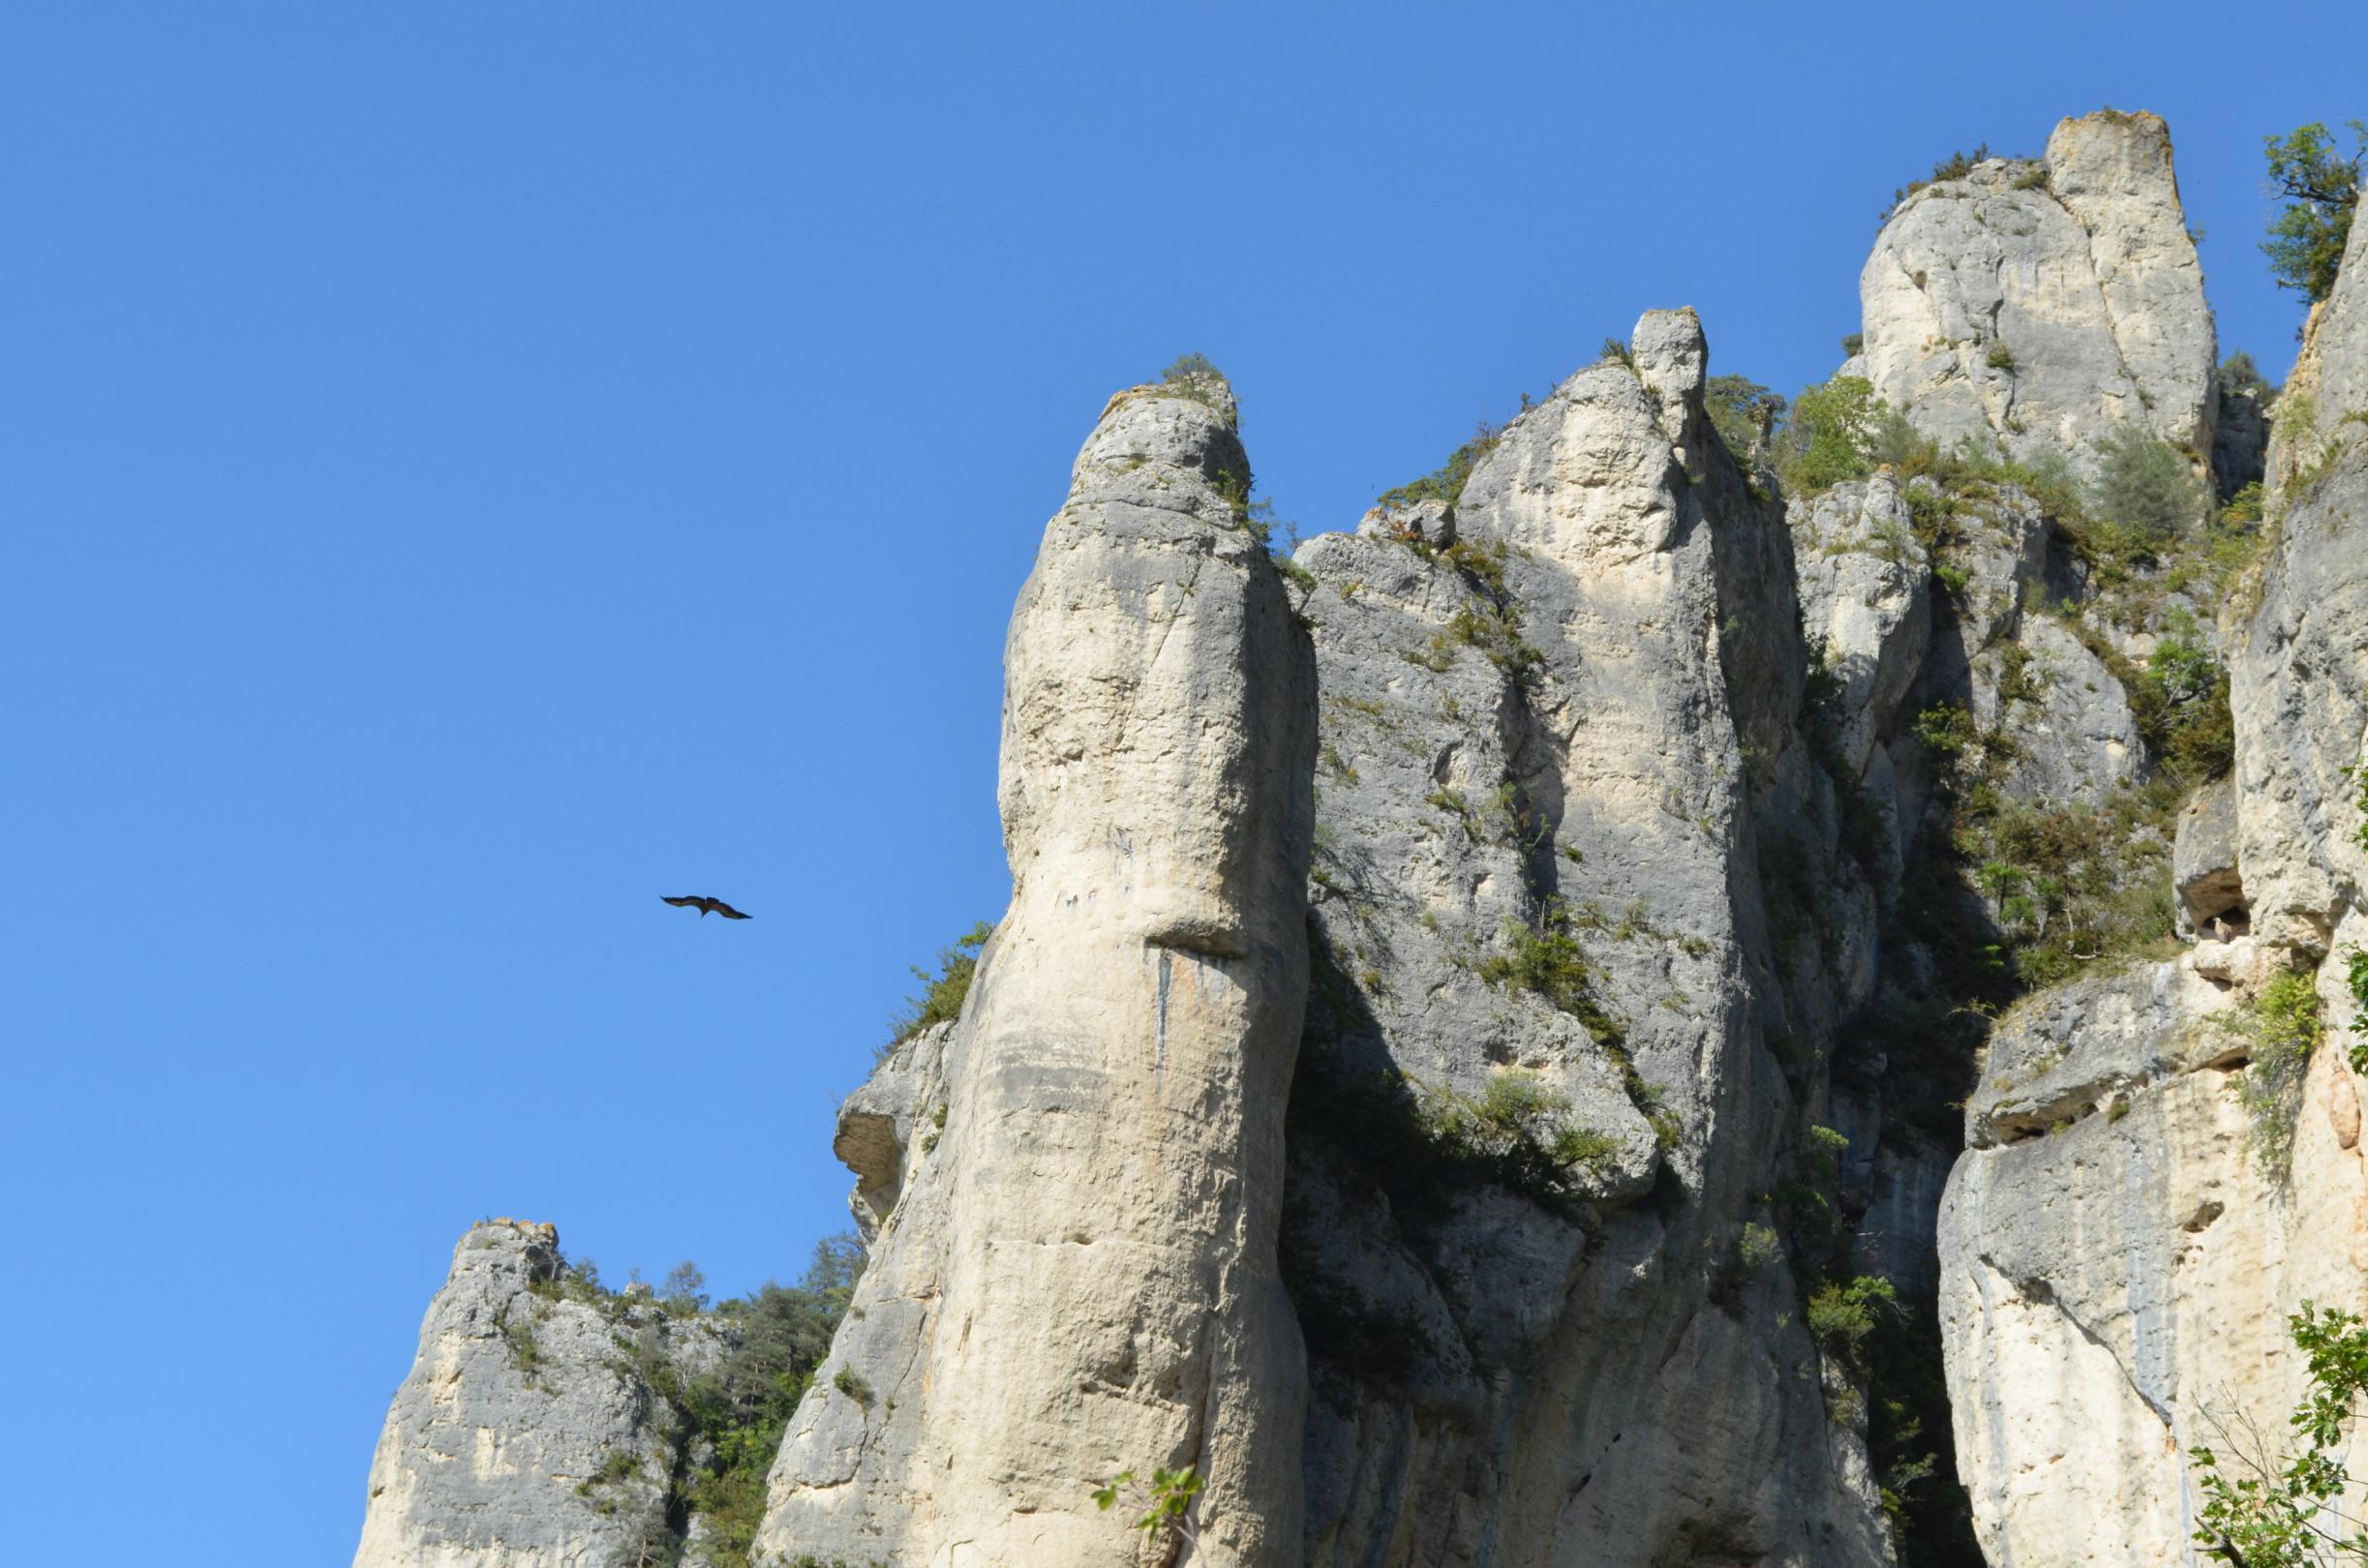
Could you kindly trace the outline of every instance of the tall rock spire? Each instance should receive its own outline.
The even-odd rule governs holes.
[[[2212,450],[2216,340],[2199,260],[2180,204],[2168,129],[2157,115],[2107,110],[2058,123],[2041,160],[1990,159],[1912,191],[1887,221],[1860,276],[1865,347],[1852,363],[1883,398],[1946,447],[1971,437],[1985,455],[1995,448],[2025,461],[2055,452],[2083,473],[2094,471],[2097,442],[2119,425],[2137,425],[2203,458]]]
[[[848,1322],[792,1427],[774,1473],[760,1555],[989,1568],[1086,1568],[1169,1562],[1174,1543],[1131,1532],[1134,1511],[1097,1509],[1089,1489],[1111,1473],[1192,1466],[1207,1485],[1194,1511],[1197,1564],[1279,1568],[1299,1558],[1304,1352],[1276,1267],[1285,1111],[1308,984],[1303,889],[1313,826],[1314,673],[1309,644],[1243,514],[1250,477],[1223,380],[1202,376],[1119,394],[1087,441],[1016,610],[1007,645],[1000,798],[1015,889],[938,1068],[917,1046],[888,1065],[938,1082],[943,1131],[909,1149]]]

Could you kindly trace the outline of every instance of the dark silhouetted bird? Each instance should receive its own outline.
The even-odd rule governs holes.
[[[741,912],[719,899],[705,896],[689,895],[680,897],[661,895],[662,901],[673,906],[698,908],[703,919],[712,912],[732,920],[744,920],[753,918]]]

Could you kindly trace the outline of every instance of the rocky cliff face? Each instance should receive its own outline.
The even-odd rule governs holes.
[[[1971,1562],[2162,1564],[2195,1552],[2187,1449],[2234,1418],[2276,1429],[2295,1391],[2281,1319],[2299,1299],[2360,1304],[2364,1241],[2357,1093],[2340,1049],[2292,1050],[2296,998],[2349,1028],[2341,956],[2368,938],[2353,783],[2368,717],[2368,261],[2353,257],[2275,412],[2270,522],[2252,576],[2193,538],[2117,555],[2071,484],[2125,428],[2169,439],[2230,489],[2259,462],[2262,395],[2217,385],[2213,331],[2159,119],[2108,112],[2058,125],[2041,161],[1990,160],[1912,193],[1889,218],[1864,274],[1864,376],[1928,441],[1823,490],[1787,495],[1756,455],[1730,452],[1705,407],[1710,345],[1690,310],[1647,313],[1628,344],[1364,519],[1274,562],[1251,532],[1230,389],[1195,374],[1114,397],[1087,441],[1014,615],[999,793],[1016,890],[956,1020],[899,1042],[838,1120],[870,1262],[779,1448],[747,1553],[710,1527],[683,1475],[708,1462],[668,1393],[737,1344],[733,1321],[572,1293],[548,1233],[503,1224],[471,1232],[387,1426],[359,1564],[761,1563],[773,1568],[1223,1564],[1230,1568],[1732,1568]],[[1092,1501],[1095,1479],[1160,1466],[1205,1481],[1181,1528],[1142,1533]]]
[[[2000,1023],[1967,1116],[1969,1149],[1953,1174],[1939,1227],[1949,1372],[1960,1462],[1989,1560],[2019,1565],[2201,1562],[2188,1452],[2246,1429],[2278,1434],[2301,1390],[2284,1321],[2304,1300],[2359,1311],[2368,1295],[2368,1185],[2360,1165],[2358,1091],[2343,1050],[2354,1009],[2338,961],[2364,938],[2356,791],[2348,777],[2368,730],[2368,430],[2345,420],[2368,395],[2368,263],[2355,231],[2337,295],[2316,312],[2302,360],[2280,402],[2271,536],[2256,581],[2223,609],[2218,634],[2229,651],[2235,778],[2201,791],[2181,818],[2173,872],[2189,951],[2034,996]],[[2325,1040],[2278,1026],[2314,1007]]]
[[[1506,431],[1461,492],[1452,547],[1412,549],[1386,516],[1301,550],[1324,699],[1314,919],[1325,963],[1295,1100],[1288,1263],[1310,1339],[1309,1563],[1402,1564],[1738,1558],[1774,1562],[1879,1562],[1882,1534],[1857,1432],[1828,1419],[1794,1282],[1780,1265],[1745,1274],[1732,1259],[1796,1101],[1768,1047],[1772,956],[1754,866],[1753,767],[1770,780],[1806,770],[1793,724],[1803,686],[1781,512],[1755,499],[1702,415],[1706,344],[1690,311],[1647,315],[1631,355],[1582,371]],[[1542,1127],[1497,1164],[1451,1135],[1458,1116],[1485,1122],[1492,1101],[1535,1103]]]
[[[1088,1496],[1088,1477],[1190,1465],[1205,1480],[1199,1559],[1262,1567],[1297,1557],[1305,1361],[1275,1256],[1283,1195],[1283,1115],[1307,991],[1304,889],[1311,825],[1314,670],[1280,577],[1234,510],[1250,480],[1222,382],[1205,379],[1120,394],[1087,443],[1015,614],[1008,648],[1001,797],[1015,902],[983,954],[960,1024],[898,1056],[885,1077],[927,1086],[944,1125],[882,1221],[850,1326],[834,1354],[875,1397],[817,1394],[799,1414],[774,1469],[763,1555],[922,1563],[1106,1564],[1166,1557]]]
[[[1989,159],[1960,178],[1937,180],[1909,196],[1887,223],[1860,277],[1864,328],[1863,369],[1878,394],[1947,447],[1968,437],[2023,459],[2049,453],[2091,471],[2098,442],[2119,425],[2136,425],[2202,456],[2212,450],[2215,345],[2198,256],[2179,203],[2168,129],[2157,116],[2105,111],[2058,125],[2039,161]]]
[[[564,1294],[565,1269],[553,1226],[498,1220],[472,1226],[456,1249],[449,1280],[428,1310],[412,1370],[396,1396],[370,1473],[370,1503],[354,1568],[574,1568],[578,1565],[677,1560],[689,1525],[674,1502],[675,1479],[689,1462],[687,1426],[662,1390],[713,1366],[727,1345],[728,1332],[710,1320],[668,1313],[648,1298],[608,1308]]]

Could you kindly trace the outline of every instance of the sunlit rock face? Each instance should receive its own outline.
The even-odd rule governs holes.
[[[981,960],[962,1018],[943,1043],[914,1041],[883,1074],[929,1084],[920,1095],[869,1088],[871,1150],[873,1206],[888,1202],[848,1322],[783,1443],[760,1548],[766,1560],[1068,1566],[1166,1562],[1167,1549],[1128,1527],[1141,1508],[1102,1512],[1089,1494],[1095,1477],[1191,1465],[1205,1481],[1197,1561],[1273,1568],[1297,1560],[1305,1355],[1277,1267],[1285,1108],[1308,983],[1304,891],[1312,821],[1314,665],[1276,569],[1235,514],[1248,473],[1222,381],[1121,393],[1088,440],[1016,611],[1008,643],[1001,799],[1016,897]],[[933,1093],[943,1112],[895,1114]]]
[[[2201,788],[2180,815],[2170,878],[2186,952],[2028,997],[1997,1027],[1938,1224],[1943,1322],[1959,1465],[1989,1559],[2022,1568],[2200,1561],[2192,1452],[2254,1431],[2280,1444],[2303,1384],[2285,1324],[2304,1301],[2357,1311],[2368,1305],[2368,1183],[2359,1149],[2359,1091],[2347,1058],[2355,1021],[2345,956],[2368,941],[2356,780],[2368,713],[2368,428],[2345,420],[2368,392],[2368,267],[2356,230],[2336,295],[2315,311],[2302,355],[2281,400],[2262,560],[2224,612],[2216,634],[2228,659],[2235,746],[2234,776]],[[2295,977],[2315,996],[2324,1037],[2288,1095],[2261,1102],[2274,1074],[2261,1009]]]
[[[2180,204],[2168,130],[2158,116],[2104,111],[2058,124],[2040,161],[1989,159],[1960,178],[1936,181],[1908,196],[1888,220],[1860,277],[1865,344],[1858,362],[1878,395],[1947,447],[1965,440],[2025,460],[2055,454],[2080,472],[2094,471],[2098,441],[2119,425],[2138,425],[2203,459],[2212,452],[2216,392],[2214,329],[2198,256]]]
[[[1754,866],[1755,812],[1804,832],[1814,774],[1796,727],[1804,687],[1789,539],[1780,508],[1754,497],[1701,410],[1708,347],[1691,311],[1640,320],[1629,357],[1582,370],[1509,427],[1462,490],[1449,556],[1388,537],[1326,535],[1301,547],[1322,696],[1314,913],[1321,961],[1293,1109],[1286,1262],[1312,1358],[1306,1562],[1326,1568],[1502,1563],[1880,1563],[1887,1549],[1857,1430],[1830,1414],[1789,1272],[1730,1265],[1793,1099],[1766,1045],[1774,965]],[[1408,1160],[1410,1131],[1515,1082],[1551,1097],[1592,1150],[1559,1195]],[[1868,579],[1900,601],[1839,628],[1869,668],[1851,690],[1880,729],[1917,660],[1911,585]],[[1585,996],[1505,982],[1488,962],[1563,933],[1585,954]],[[1837,890],[1842,926],[1872,916]]]
[[[667,1313],[645,1295],[636,1306],[553,1298],[547,1293],[565,1270],[553,1226],[500,1220],[472,1225],[456,1249],[448,1281],[429,1306],[412,1368],[394,1399],[371,1471],[368,1508],[354,1568],[563,1568],[670,1554],[683,1547],[683,1523],[667,1515],[669,1484],[683,1460],[683,1426],[652,1377],[688,1378],[713,1366],[727,1347],[729,1329],[706,1317]]]

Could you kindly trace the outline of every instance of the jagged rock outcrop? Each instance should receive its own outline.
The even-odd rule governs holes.
[[[2216,352],[2200,263],[2180,205],[2167,127],[2157,116],[2108,110],[2058,124],[2040,161],[1989,159],[1958,179],[1937,180],[1907,197],[1888,220],[1861,275],[1864,347],[1856,361],[1881,397],[1948,447],[1967,438],[2025,460],[2055,453],[2082,472],[2093,471],[2097,442],[2121,424],[2139,425],[2204,459],[2212,451]]]
[[[1954,1172],[1940,1221],[1943,1319],[1960,1468],[1989,1560],[2031,1567],[2195,1561],[2191,1453],[2251,1424],[2275,1434],[2300,1391],[2299,1368],[2285,1342],[2285,1316],[2303,1299],[2357,1308],[2368,1249],[2355,1101],[2338,1052],[2322,1051],[2298,1093],[2289,1172],[2277,1170],[2237,1084],[2252,1048],[2242,995],[2206,976],[2208,946],[2188,956],[2035,996],[1997,1030],[1982,1088],[1967,1108],[1970,1149]],[[2330,983],[2322,1005],[2343,1010]]]
[[[2279,395],[2268,463],[2272,479],[2281,484],[2322,471],[2340,447],[2368,439],[2368,227],[2354,223],[2329,297],[2311,308],[2297,360]]]
[[[1323,957],[1293,1109],[1288,1261],[1316,1381],[1307,1450],[1310,1565],[1436,1565],[1529,1561],[1875,1563],[1885,1549],[1856,1431],[1828,1417],[1791,1276],[1780,1266],[1737,1272],[1732,1250],[1772,1155],[1789,1093],[1766,1047],[1758,1003],[1773,965],[1751,859],[1749,770],[1800,769],[1801,657],[1781,516],[1753,498],[1701,414],[1705,343],[1690,311],[1640,321],[1632,359],[1584,369],[1506,430],[1462,490],[1448,557],[1376,538],[1324,536],[1301,548],[1323,698],[1315,917]],[[1520,1174],[1441,1151],[1456,1115],[1514,1090],[1543,1097],[1569,1146]]]
[[[901,1047],[861,1115],[871,1210],[896,1187],[845,1329],[784,1441],[758,1554],[947,1568],[1166,1562],[1169,1551],[1092,1503],[1093,1477],[1192,1464],[1205,1480],[1196,1562],[1279,1568],[1298,1557],[1304,1359],[1274,1254],[1282,1204],[1283,1113],[1304,1011],[1314,689],[1311,658],[1275,570],[1233,508],[1249,480],[1224,383],[1204,377],[1120,394],[1087,441],[1015,614],[1007,648],[1001,801],[1016,895],[979,962],[961,1019],[945,1040]],[[917,1149],[918,1108],[938,1099]]]
[[[450,1275],[423,1320],[416,1360],[393,1402],[371,1471],[368,1508],[354,1568],[561,1568],[676,1559],[687,1523],[673,1508],[673,1479],[687,1462],[684,1425],[654,1380],[688,1378],[715,1364],[728,1345],[728,1330],[706,1318],[668,1313],[648,1298],[604,1306],[558,1294],[566,1273],[554,1226],[495,1220],[471,1227],[456,1248]]]
[[[1841,715],[1836,741],[1854,777],[1863,777],[1879,739],[1891,731],[1922,670],[1932,633],[1929,554],[1916,537],[1907,502],[1889,473],[1870,480],[1845,482],[1795,508],[1792,517],[1803,632],[1813,656],[1836,682]]]
[[[1817,493],[1778,498],[1724,447],[1703,406],[1709,346],[1691,311],[1649,312],[1628,344],[1346,534],[1319,534],[1279,570],[1244,525],[1250,475],[1224,383],[1193,375],[1114,397],[1083,449],[1012,622],[1000,797],[1016,898],[980,956],[961,1017],[899,1042],[841,1110],[836,1140],[871,1260],[774,1464],[757,1562],[898,1568],[1480,1568],[1582,1562],[1630,1568],[1870,1568],[1895,1559],[1885,1500],[1953,1437],[1983,1548],[2017,1566],[2196,1561],[2186,1451],[2231,1419],[2277,1429],[2296,1388],[2281,1320],[2300,1298],[2359,1306],[2368,1263],[2358,1090],[2341,1050],[2322,1048],[2263,1105],[2264,999],[2309,973],[2328,1030],[2353,1023],[2342,956],[2368,940],[2355,783],[2368,709],[2368,271],[2359,237],[2282,403],[2267,561],[2201,641],[2228,660],[2237,767],[2177,815],[2162,772],[2176,704],[2147,663],[2221,601],[2190,575],[2085,555],[2048,513],[2050,477],[1920,457]],[[1863,373],[1925,433],[2086,474],[2112,430],[2137,424],[2238,475],[2255,460],[2245,395],[2224,392],[2162,121],[2109,112],[2058,125],[2042,162],[1987,161],[1902,202],[1867,263]],[[699,1461],[659,1386],[731,1345],[730,1324],[569,1296],[552,1237],[501,1225],[466,1242],[382,1443],[362,1563],[606,1568],[653,1539],[699,1553],[679,1477]],[[1191,1548],[1093,1506],[1096,1478],[1189,1464],[1205,1480]],[[1879,1275],[1901,1298],[1884,1368],[1847,1313]],[[1941,1336],[1953,1406],[1899,1419]],[[2037,973],[2073,977],[1989,1017]],[[2157,950],[2173,899],[2185,950]]]
[[[2264,388],[2252,386],[2232,388],[2225,384],[2220,389],[2211,457],[2216,493],[2224,499],[2247,485],[2264,479],[2269,434],[2269,412],[2264,404]]]
[[[2367,937],[2355,781],[2368,712],[2368,440],[2351,438],[2341,401],[2368,386],[2368,268],[2356,233],[2338,296],[2320,308],[2279,413],[2265,552],[2255,586],[2234,593],[2217,631],[2229,663],[2235,773],[2201,791],[2181,814],[2170,875],[2192,949],[2179,957],[2030,997],[1997,1030],[1939,1224],[1943,1313],[1958,1456],[1986,1552],[2019,1567],[2210,1561],[2196,1542],[2193,1450],[2251,1430],[2277,1445],[2303,1385],[2285,1321],[2304,1301],[2359,1311],[2368,1301],[2368,1184],[2359,1150],[2359,1094],[2344,1047],[2355,1020],[2342,958]],[[2287,976],[2313,976],[2317,1037]]]

